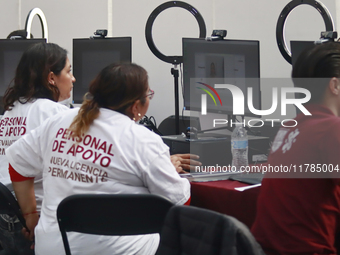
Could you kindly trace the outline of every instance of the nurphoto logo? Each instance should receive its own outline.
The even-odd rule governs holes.
[[[201,97],[202,102],[201,105],[201,111],[202,115],[206,115],[207,113],[207,96],[206,94],[202,94]],[[198,83],[202,85],[203,85],[208,88],[212,91],[214,92],[214,93],[217,97],[218,98],[221,105],[221,106],[223,105],[220,97],[216,90],[211,86],[205,83],[200,82],[196,82]],[[196,87],[206,92],[212,99],[214,101],[215,105],[217,105],[216,101],[214,97],[209,90],[200,87]]]
[[[262,116],[266,116],[272,114],[280,107],[281,116],[287,116],[287,105],[295,105],[303,114],[308,115],[312,114],[302,105],[311,99],[311,94],[306,88],[292,87],[283,87],[279,88],[275,87],[272,88],[272,103],[270,109],[255,109],[253,101],[253,87],[247,87],[247,105],[250,112],[255,115]],[[216,89],[226,89],[231,92],[233,103],[233,115],[238,116],[243,116],[245,113],[245,97],[243,91],[237,86],[230,84],[215,84],[214,88],[208,84],[196,82],[208,88],[216,95],[222,107],[222,101]],[[265,119],[265,121],[271,121],[274,126],[274,121],[281,121],[282,126],[291,127],[298,125],[296,121],[292,119],[281,120],[279,119]],[[201,94],[201,115],[207,115],[207,94]],[[259,127],[265,124],[262,119],[253,119],[248,121],[248,126],[253,127]],[[228,120],[224,119],[214,119],[214,127],[219,124],[228,124]],[[216,101],[212,93],[204,88],[196,87],[206,92],[214,101],[215,105],[217,105]],[[295,93],[304,94],[305,97],[293,98],[288,98],[288,95],[295,95]],[[293,126],[284,124],[288,122],[294,122]],[[280,94],[281,105],[278,104],[279,94]],[[260,120],[261,124],[252,125],[256,122],[257,124]],[[231,126],[236,123],[230,122]]]

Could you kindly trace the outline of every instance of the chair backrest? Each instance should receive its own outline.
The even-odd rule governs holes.
[[[25,220],[21,212],[20,207],[16,199],[11,192],[5,185],[0,182],[0,213],[3,214],[16,215],[18,218],[23,227],[27,228]]]
[[[201,128],[199,117],[185,116],[180,116],[179,119],[179,129],[180,133],[184,132],[185,133],[188,127],[195,127],[200,132]],[[158,128],[162,135],[176,135],[175,115],[171,115],[163,120],[159,125]]]
[[[203,255],[207,254],[212,255],[264,255],[264,252],[247,227],[236,219],[232,217],[208,210],[191,206],[173,206],[170,210],[166,218],[161,234],[160,244],[158,249],[156,255],[179,255],[183,254],[190,255]]]
[[[71,255],[66,232],[73,231],[82,233],[104,235],[132,235],[143,234],[160,233],[167,213],[173,205],[170,201],[159,196],[151,194],[82,194],[78,195],[73,195],[66,198],[60,203],[57,209],[57,219],[62,236],[65,250],[67,255]]]

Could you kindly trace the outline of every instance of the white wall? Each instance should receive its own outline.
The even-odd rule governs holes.
[[[56,1],[48,0],[1,0],[0,16],[2,20],[0,24],[0,33],[4,39],[12,30],[24,28],[27,13],[33,8],[37,7],[41,8],[46,16],[49,28],[50,42],[54,42],[67,49],[72,59],[72,38],[87,38],[97,29],[101,28],[105,29],[112,28],[112,36],[131,36],[133,44],[133,61],[145,67],[149,73],[150,81],[150,86],[156,93],[147,114],[149,116],[153,115],[159,123],[168,116],[174,114],[174,99],[173,76],[169,73],[172,65],[161,61],[152,54],[147,45],[145,38],[145,24],[152,11],[166,0],[128,0],[124,1],[112,0],[60,0]],[[251,39],[260,41],[261,76],[268,78],[286,78],[290,76],[291,66],[282,57],[277,47],[275,34],[277,20],[281,11],[289,1],[283,0],[276,1],[270,0],[255,1],[251,0],[184,0],[199,11],[206,22],[207,34],[210,35],[212,29],[228,29],[227,39]],[[194,17],[184,9],[178,8],[170,8],[161,13],[155,21],[153,28],[154,41],[158,49],[166,55],[181,55],[181,37],[198,37],[198,26]],[[291,14],[286,23],[286,40],[314,40],[319,38],[320,31],[325,30],[321,15],[312,7],[305,5],[296,8]],[[336,12],[336,0],[323,0],[322,2],[328,7],[337,25]],[[41,36],[40,26],[37,16],[33,23],[32,33],[37,37]],[[112,9],[108,10],[109,3],[112,3]],[[261,88],[265,91],[269,88]]]

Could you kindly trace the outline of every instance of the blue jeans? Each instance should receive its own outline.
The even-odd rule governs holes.
[[[34,250],[30,249],[32,242],[26,239],[25,238],[21,231],[23,227],[19,221],[16,216],[12,216],[4,214],[0,214],[0,242],[3,249],[4,250],[0,250],[0,255],[34,255]]]

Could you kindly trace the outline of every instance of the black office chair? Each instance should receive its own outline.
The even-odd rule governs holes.
[[[0,214],[5,214],[12,215],[12,216],[16,215],[23,227],[27,228],[25,220],[23,216],[19,205],[16,199],[11,192],[6,186],[1,183],[0,184]]]
[[[143,234],[160,233],[167,213],[173,205],[170,201],[156,195],[150,194],[83,194],[79,195],[73,195],[66,198],[60,203],[57,209],[57,218],[63,241],[66,255],[71,255],[70,249],[66,232],[72,231],[89,234],[108,235],[136,235]]]
[[[201,129],[199,117],[185,116],[180,116],[179,119],[179,129],[180,133],[185,133],[188,127],[195,127],[199,132]],[[167,135],[176,135],[176,126],[175,117],[176,116],[172,115],[163,120],[159,125],[158,128],[162,135],[166,136]]]
[[[181,254],[192,255],[265,255],[262,249],[245,225],[232,217],[208,210],[191,206],[173,206],[170,210],[166,218],[161,234],[160,244],[158,249],[156,255],[179,255]]]

